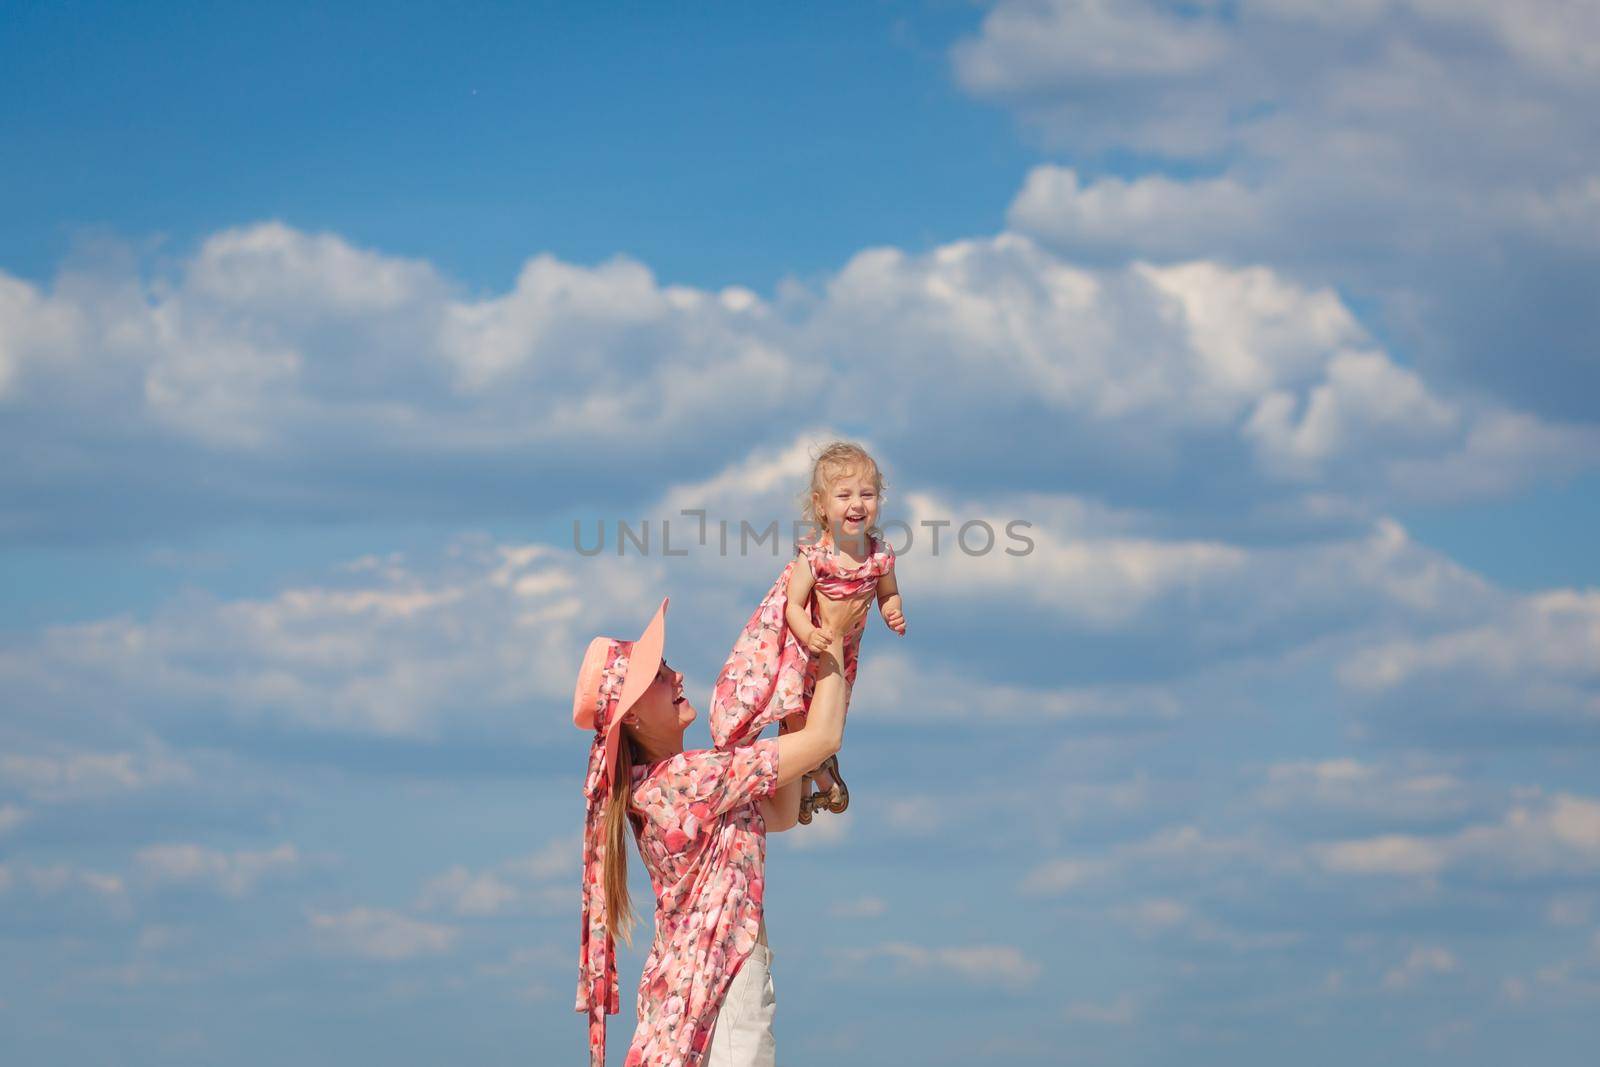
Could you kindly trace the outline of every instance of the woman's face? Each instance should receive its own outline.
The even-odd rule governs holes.
[[[864,540],[865,531],[875,523],[878,515],[879,500],[870,468],[860,466],[834,477],[821,501],[821,511],[836,539]]]
[[[683,733],[696,717],[696,709],[687,701],[683,687],[683,675],[672,668],[663,660],[655,678],[625,719],[633,728],[638,737],[657,749],[677,746],[681,749]]]

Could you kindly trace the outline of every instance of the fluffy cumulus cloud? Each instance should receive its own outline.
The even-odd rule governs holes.
[[[1383,324],[1429,366],[1550,413],[1593,421],[1597,378],[1584,346],[1597,324],[1585,287],[1568,280],[1592,275],[1600,259],[1600,207],[1594,163],[1600,132],[1590,100],[1600,83],[1600,27],[1590,5],[1548,0],[1516,7],[1414,0],[1334,5],[1261,0],[1233,5],[1172,5],[1149,0],[1001,0],[951,55],[956,78],[970,93],[1008,106],[1061,162],[1044,163],[1029,175],[1010,209],[1011,225],[1073,254],[1115,260],[1136,257],[1270,263],[1295,278],[1329,280],[1381,308]],[[1094,162],[1120,151],[1160,162],[1144,174],[1104,174]]]
[[[845,755],[857,806],[770,850],[774,884],[798,885],[823,858],[835,871],[806,942],[854,981],[1044,997],[1063,1026],[1132,1019],[1162,991],[1097,998],[1045,996],[1060,966],[1048,946],[1113,935],[1121,952],[1152,952],[1198,976],[1222,974],[1238,958],[1305,984],[1288,961],[1303,952],[1340,977],[1294,997],[1306,1004],[1335,993],[1410,995],[1458,978],[1465,949],[1451,939],[1395,933],[1344,943],[1404,908],[1486,909],[1517,931],[1526,891],[1558,893],[1548,913],[1581,925],[1600,862],[1596,799],[1586,789],[1537,788],[1515,767],[1492,782],[1474,780],[1455,718],[1472,709],[1407,688],[1450,680],[1482,692],[1553,687],[1569,711],[1591,681],[1589,594],[1570,590],[1527,595],[1502,589],[1380,518],[1289,540],[1197,535],[1180,515],[1072,494],[963,489],[890,470],[891,500],[912,531],[940,521],[1032,519],[1028,555],[909,545],[902,564],[913,638],[870,632]],[[792,517],[814,444],[834,431],[817,424],[645,497],[634,514],[674,518],[686,556],[584,556],[567,544],[462,534],[438,553],[365,555],[265,595],[182,594],[148,612],[49,626],[0,653],[0,679],[24,711],[7,719],[0,786],[16,797],[8,842],[61,820],[218,784],[214,747],[273,758],[267,737],[296,739],[304,752],[346,738],[434,745],[467,738],[520,752],[562,751],[562,769],[535,775],[575,789],[574,736],[563,717],[574,662],[590,633],[630,633],[655,595],[674,595],[671,641],[703,694],[733,633],[783,561],[764,548],[741,556],[717,552],[716,524]],[[474,956],[490,976],[548,992],[566,984],[571,951],[502,948],[501,924],[526,924],[559,947],[571,917],[578,851],[572,789],[563,803],[517,813],[520,848],[432,862],[400,879],[401,902],[314,894],[328,855],[276,830],[247,846],[216,844],[164,826],[182,819],[160,810],[121,869],[7,858],[0,891],[33,909],[114,909],[133,916],[172,893],[211,904],[293,905],[299,949],[394,968],[446,968]],[[1351,755],[1348,747],[1407,717],[1422,722],[1410,746]],[[407,791],[429,804],[444,788],[399,769],[380,788],[385,812]],[[935,845],[950,882],[907,894]],[[1029,941],[994,937],[995,907],[1028,923]],[[1312,740],[1290,741],[1278,719],[1314,718]],[[1528,978],[1512,976],[1540,1004],[1559,994]],[[69,723],[96,744],[74,749],[59,733]],[[1480,712],[1515,730],[1522,708]],[[480,963],[487,944],[521,962]],[[1219,356],[1239,381],[1254,372]]]
[[[694,588],[674,614],[674,642],[696,685],[707,689],[729,640],[727,619],[743,619],[780,567],[791,527],[740,553],[736,532],[725,556],[719,528],[766,527],[794,514],[793,491],[808,476],[808,437],[768,453],[757,452],[704,480],[668,487],[643,511],[658,525],[655,552],[585,556],[568,543],[505,543],[467,534],[434,558],[364,557],[268,596],[224,598],[189,592],[142,618],[125,615],[51,627],[0,654],[0,675],[20,704],[10,729],[44,746],[62,716],[97,707],[99,737],[120,737],[130,752],[67,755],[21,745],[0,763],[0,777],[37,798],[59,798],[182,783],[194,774],[147,733],[150,724],[191,737],[226,728],[245,734],[347,734],[399,740],[497,738],[552,740],[552,718],[527,718],[524,707],[563,699],[584,643],[593,632],[627,633],[640,623],[621,608]],[[1350,659],[1343,677],[1355,689],[1397,685],[1426,655],[1396,644],[1386,654],[1401,666],[1374,667],[1368,645],[1396,634],[1442,635],[1510,602],[1508,596],[1385,520],[1351,536],[1262,545],[1174,536],[1163,516],[1039,493],[948,497],[910,485],[899,488],[903,518],[887,532],[900,540],[913,629],[938,636],[977,610],[990,620],[966,647],[938,653],[875,631],[860,692],[891,716],[1160,725],[1273,668],[1260,663],[1262,642],[1322,659],[1341,648]],[[1555,614],[1546,629],[1575,644],[1566,670],[1582,672],[1582,616]],[[1551,676],[1547,658],[1505,662],[1507,685]],[[660,522],[671,522],[683,556],[663,556]],[[965,524],[983,524],[994,536],[956,536]],[[1067,636],[1071,650],[1051,652]]]
[[[48,729],[53,708],[104,709],[98,720],[102,736],[144,737],[139,724],[163,723],[166,729],[208,728],[220,712],[242,729],[351,733],[394,738],[438,737],[453,720],[455,730],[524,729],[518,710],[532,700],[553,699],[570,690],[570,671],[588,631],[602,629],[612,617],[607,604],[640,602],[642,560],[595,568],[581,579],[567,554],[550,545],[495,544],[468,537],[420,573],[402,559],[365,557],[350,562],[319,585],[285,588],[268,597],[223,600],[202,594],[166,604],[148,620],[123,616],[45,630],[32,648],[0,652],[0,671],[30,712],[12,724]],[[91,776],[119,775],[125,784],[140,770],[131,760],[9,755],[0,773],[35,792],[57,792],[89,788]],[[145,762],[144,776],[176,776],[177,768]],[[611,596],[579,601],[579,584],[594,594],[610,588]],[[475,701],[468,716],[459,714],[466,693]]]
[[[626,255],[586,266],[534,253],[502,290],[473,293],[430,263],[272,221],[223,230],[156,270],[82,262],[39,285],[0,272],[0,536],[17,546],[211,529],[236,518],[435,521],[451,528],[434,548],[354,550],[274,588],[181,591],[136,610],[91,612],[12,632],[0,646],[0,892],[8,914],[50,929],[114,917],[135,934],[102,975],[162,976],[199,935],[157,914],[181,899],[195,918],[248,902],[284,952],[397,975],[386,996],[501,981],[569,1023],[578,821],[570,676],[591,634],[632,635],[660,595],[673,597],[669,651],[704,695],[737,629],[783,564],[815,446],[837,435],[861,440],[881,459],[910,625],[904,640],[870,624],[843,758],[853,811],[786,834],[769,855],[779,936],[851,986],[908,991],[1005,1030],[990,1001],[1025,1005],[1043,1036],[1092,1042],[1167,1015],[1180,993],[1212,1019],[1315,1019],[1359,1029],[1377,996],[1471,995],[1492,945],[1451,931],[1501,930],[1518,966],[1488,979],[1502,1008],[1593,1009],[1600,805],[1586,776],[1600,718],[1600,604],[1593,589],[1508,589],[1417,538],[1395,514],[1554,484],[1600,461],[1587,288],[1566,285],[1600,258],[1600,181],[1593,169],[1600,30],[1584,5],[1541,3],[1530,13],[1479,2],[1254,0],[1235,5],[999,0],[952,56],[963,88],[1012,109],[1054,157],[1023,176],[1004,230],[911,250],[864,247],[829,274],[764,293],[667,285]],[[585,515],[578,538],[474,532],[472,522]],[[364,809],[404,836],[404,857],[365,887],[339,880],[388,861]],[[125,850],[78,861],[50,854],[52,835]],[[646,552],[620,552],[619,519],[648,530]],[[1236,994],[1241,965],[1273,994],[1248,1004]],[[1074,969],[1110,952],[1124,972]]]
[[[733,447],[779,447],[819,421],[867,428],[914,472],[1058,488],[1072,482],[1129,498],[1181,480],[1197,499],[1346,500],[1357,509],[1417,491],[1448,499],[1506,489],[1592,465],[1600,449],[1593,429],[1546,419],[1446,388],[1394,360],[1336,293],[1258,265],[1232,267],[1210,260],[1089,265],[1014,233],[954,242],[918,256],[887,248],[863,250],[812,292],[794,283],[768,301],[737,287],[716,293],[658,284],[645,265],[623,258],[584,268],[541,255],[529,261],[507,294],[473,298],[425,263],[356,247],[340,238],[270,223],[213,234],[169,278],[75,268],[46,288],[4,278],[5,435],[20,463],[8,467],[4,528],[12,538],[113,538],[249,513],[380,516],[515,506],[526,512],[555,509],[563,491],[620,504],[677,476],[715,474],[705,457]],[[112,506],[119,522],[92,521],[83,501],[93,496]],[[862,375],[871,388],[833,388]]]

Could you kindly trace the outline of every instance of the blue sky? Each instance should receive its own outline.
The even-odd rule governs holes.
[[[1600,1017],[1600,580],[1592,550],[1600,485],[1593,281],[1600,273],[1600,22],[1571,5],[1537,3],[1515,20],[1489,5],[1004,1],[989,4],[369,6],[16,5],[0,42],[0,431],[10,461],[0,473],[0,917],[0,1054],[9,1062],[565,1062],[582,1054],[574,994],[581,738],[563,719],[578,655],[593,633],[631,634],[671,595],[669,651],[703,707],[721,658],[781,563],[768,555],[579,555],[571,523],[680,522],[683,507],[758,524],[790,516],[813,448],[837,434],[867,443],[889,476],[886,515],[910,523],[1029,520],[1029,555],[901,552],[909,637],[869,630],[844,756],[853,809],[770,840],[769,912],[784,1061],[971,1063],[1579,1062]],[[642,952],[627,952],[611,1060],[622,1062]]]
[[[79,226],[103,224],[128,237],[161,234],[173,252],[215,229],[275,216],[401,254],[424,256],[470,287],[502,289],[534,250],[587,264],[622,251],[648,262],[665,283],[769,289],[782,275],[826,273],[867,243],[917,248],[999,226],[1018,172],[1038,154],[1020,144],[994,109],[963,95],[947,76],[943,49],[977,14],[966,5],[830,4],[825,11],[710,3],[685,11],[639,5],[481,4],[466,12],[428,4],[285,7],[268,13],[253,5],[213,5],[194,10],[134,5],[33,5],[2,43],[8,90],[26,104],[6,121],[16,161],[4,178],[14,273],[41,280],[53,274]]]

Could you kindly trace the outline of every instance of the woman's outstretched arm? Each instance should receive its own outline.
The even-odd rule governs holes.
[[[835,636],[825,649],[818,655],[817,676],[805,726],[799,731],[780,735],[777,739],[779,758],[776,789],[797,781],[839,750],[842,744],[849,689],[842,666],[845,637],[864,616],[870,605],[870,597],[864,596],[845,601],[834,601],[818,597],[821,623]]]
[[[771,795],[760,802],[760,809],[768,833],[782,832],[797,825],[803,786],[801,778],[776,787]],[[779,736],[798,731],[800,727],[791,725],[791,718],[780,719]],[[798,720],[804,717],[796,713],[793,719]]]

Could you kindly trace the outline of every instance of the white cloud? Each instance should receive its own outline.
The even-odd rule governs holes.
[[[194,930],[189,927],[159,924],[152,924],[141,928],[138,935],[137,944],[141,952],[155,952],[169,950],[177,946],[192,943]]]
[[[1023,895],[1057,896],[1090,884],[1097,887],[1117,879],[1143,879],[1183,872],[1186,876],[1236,869],[1241,865],[1252,866],[1265,873],[1293,866],[1293,857],[1283,855],[1255,829],[1232,837],[1214,835],[1192,824],[1178,823],[1162,827],[1140,838],[1117,842],[1099,854],[1051,857],[1032,867],[1018,886]],[[1164,917],[1176,922],[1187,917],[1187,906],[1176,900],[1151,899],[1128,913],[1142,925],[1161,925]]]
[[[1146,898],[1132,903],[1115,905],[1109,913],[1145,938],[1178,937],[1198,943],[1219,945],[1236,952],[1255,952],[1281,949],[1300,943],[1306,935],[1294,930],[1249,932],[1235,929],[1199,913],[1185,902],[1171,898]]]
[[[659,286],[645,266],[622,258],[592,269],[535,256],[509,293],[466,301],[424,264],[271,223],[213,234],[173,278],[59,276],[51,292],[7,277],[1,292],[13,319],[0,337],[10,403],[37,431],[24,463],[54,455],[49,473],[67,501],[103,492],[190,502],[150,520],[183,524],[222,511],[295,508],[338,516],[462,504],[499,508],[533,478],[669,480],[716,451],[755,449],[775,457],[736,476],[762,479],[788,515],[795,491],[771,480],[795,466],[824,381],[855,376],[860,351],[872,351],[872,380],[895,381],[894,391],[847,390],[830,397],[829,420],[872,428],[885,457],[956,458],[974,469],[1002,460],[1035,483],[1058,489],[1069,476],[1107,483],[1180,477],[1200,494],[1241,476],[1216,470],[1217,461],[1245,464],[1254,494],[1279,498],[1283,481],[1382,499],[1441,470],[1439,494],[1492,492],[1593,464],[1600,451],[1596,435],[1451,393],[1381,349],[1336,291],[1263,266],[1231,267],[1210,257],[1086,267],[1014,232],[953,242],[916,256],[890,247],[862,250],[812,292],[795,283],[771,306],[755,297]],[[254,477],[223,484],[205,474],[211,461],[247,457]],[[19,535],[69,522],[66,513],[28,511],[10,516]],[[661,446],[628,454],[608,425]],[[435,477],[415,478],[417,442],[426,440]],[[731,486],[691,477],[689,485],[713,496]]]
[[[1345,757],[1316,760],[1300,760],[1275,763],[1266,768],[1265,782],[1255,791],[1254,800],[1274,810],[1305,810],[1396,819],[1432,819],[1465,814],[1470,804],[1469,784],[1454,774],[1423,770],[1413,773]]]
[[[769,837],[769,843],[776,841],[782,847],[796,851],[810,851],[831,849],[839,846],[849,839],[855,818],[855,812],[848,811],[838,814],[824,812],[814,815],[811,824],[802,826],[798,825],[774,837]]]
[[[1241,233],[1259,228],[1261,208],[1256,194],[1232,177],[1183,181],[1153,173],[1130,181],[1108,176],[1085,184],[1074,167],[1042,164],[1030,169],[1007,214],[1008,225],[1016,231],[1033,235],[1074,255],[1125,255],[1131,251],[1143,256],[1170,259],[1188,258],[1197,248],[1233,246]]]
[[[1095,83],[1146,84],[1152,96],[1160,92],[1158,87],[1215,70],[1231,51],[1223,29],[1200,19],[1171,20],[1144,4],[1115,4],[1091,0],[1059,0],[1053,3],[1000,3],[986,14],[978,37],[960,42],[951,50],[957,76],[967,90],[984,97],[1012,101],[1029,113]],[[1200,145],[1179,135],[1176,115],[1161,143],[1170,147]],[[1192,124],[1202,117],[1190,109],[1181,117]],[[1185,103],[1179,96],[1169,99],[1174,106]]]
[[[1277,386],[1309,383],[1321,369],[1332,370],[1348,346],[1366,340],[1365,331],[1335,293],[1327,288],[1309,291],[1261,267],[1230,269],[1211,262],[1199,261],[1163,267],[1136,262],[1133,270],[1174,306],[1168,316],[1182,326],[1196,366],[1188,377],[1199,386],[1198,400],[1204,413],[1225,419],[1238,413],[1248,399],[1268,395]]]
[[[900,721],[929,721],[962,722],[1004,720],[1154,723],[1177,715],[1179,702],[1163,687],[1146,685],[1062,686],[1014,685],[939,665],[937,658],[897,650],[863,657],[856,687],[852,692],[852,703],[874,708],[873,715]]]
[[[1015,511],[1003,511],[979,501],[948,502],[930,493],[917,491],[906,494],[905,519],[911,529],[918,591],[951,600],[981,597],[1036,604],[1089,625],[1112,628],[1169,597],[1193,596],[1235,577],[1247,555],[1235,546],[1209,541],[1181,541],[1132,536],[1099,536],[1050,521],[1070,512],[1073,501],[1022,500]],[[1050,515],[1025,510],[1030,504],[1050,510]],[[934,555],[934,537],[939,536],[939,555]],[[1017,520],[1031,522],[1028,527],[1010,525]]]
[[[583,639],[607,622],[617,604],[645,601],[637,575],[654,568],[652,561],[601,561],[582,569],[589,599],[578,597],[579,562],[547,545],[488,544],[467,534],[426,570],[398,561],[325,584],[285,588],[264,597],[221,600],[197,592],[163,604],[145,621],[125,615],[45,629],[30,651],[0,651],[0,674],[15,691],[36,693],[41,703],[121,709],[147,702],[158,722],[221,710],[241,724],[272,723],[312,731],[366,733],[395,737],[436,737],[447,724],[461,730],[482,729],[486,717],[518,715],[516,728],[544,736],[560,723],[520,715],[528,701],[568,695]],[[40,761],[20,758],[4,764],[6,777],[28,787],[59,792],[104,787],[114,776],[171,779],[182,771],[155,755],[135,759],[79,757]],[[472,694],[477,719],[460,715],[464,695]]]
[[[459,929],[447,925],[424,922],[392,910],[358,907],[337,913],[310,912],[306,917],[320,944],[332,950],[384,961],[398,961],[448,952],[454,947],[459,934]]]
[[[1083,1000],[1069,1001],[1062,1010],[1062,1017],[1069,1022],[1082,1022],[1105,1025],[1128,1026],[1136,1020],[1137,1012],[1134,998],[1129,994],[1123,993],[1113,1000],[1105,1003]]]
[[[1121,918],[1145,932],[1150,933],[1177,927],[1190,921],[1192,917],[1191,909],[1181,901],[1171,899],[1151,898],[1118,908],[1118,913]]]
[[[56,803],[102,797],[172,785],[187,785],[197,780],[193,767],[179,755],[160,747],[153,747],[144,751],[88,751],[44,754],[11,753],[0,755],[0,781],[23,792],[39,803]]]
[[[1470,625],[1446,629],[1429,637],[1407,636],[1365,646],[1347,658],[1340,667],[1339,678],[1349,689],[1395,706],[1414,703],[1465,716],[1490,715],[1507,721],[1542,720],[1590,728],[1600,727],[1600,591],[1560,589],[1510,599],[1499,610]]]
[[[29,812],[25,809],[13,803],[0,804],[0,835],[7,834],[27,820]]]
[[[517,889],[490,872],[471,872],[462,866],[456,866],[430,880],[423,888],[417,905],[422,908],[444,907],[458,915],[469,916],[481,916],[498,914],[519,898]]]
[[[912,794],[889,798],[883,807],[883,821],[886,826],[900,834],[921,838],[936,837],[944,830],[945,824],[940,814],[941,798],[928,794]]]
[[[1466,870],[1478,876],[1513,880],[1539,876],[1595,872],[1600,869],[1600,801],[1564,792],[1545,797],[1536,791],[1528,799],[1514,803],[1497,821],[1472,823],[1452,832],[1438,835],[1392,834],[1309,845],[1308,851],[1328,872],[1350,875],[1388,875],[1432,878],[1447,871]]]
[[[1060,895],[1092,879],[1098,878],[1114,870],[1114,864],[1106,860],[1061,858],[1048,861],[1030,871],[1019,887],[1024,894],[1049,895]]]
[[[1286,115],[1313,129],[1325,124],[1394,139],[1387,147],[1404,151],[1403,124],[1429,115],[1439,130],[1416,129],[1432,144],[1475,131],[1488,143],[1505,134],[1514,108],[1435,107],[1434,93],[1397,93],[1397,80],[1409,74],[1413,90],[1432,80],[1467,87],[1471,74],[1494,71],[1496,91],[1523,105],[1562,102],[1569,88],[1600,81],[1600,26],[1582,4],[1545,0],[1510,13],[1492,3],[1407,2],[1328,5],[1286,0],[1258,0],[1226,12],[1220,7],[1182,12],[1144,0],[1114,5],[1093,0],[1003,0],[988,13],[977,35],[954,45],[952,59],[958,81],[972,94],[1010,104],[1051,143],[1091,151],[1122,145],[1172,157],[1215,158],[1226,148],[1244,145],[1261,150]],[[1469,51],[1463,47],[1461,29],[1473,31],[1487,47]],[[1419,159],[1425,145],[1409,146]],[[1455,61],[1470,54],[1472,67]],[[1360,41],[1366,48],[1338,47]]]
[[[581,855],[581,837],[574,835],[553,838],[535,852],[503,861],[490,869],[474,870],[458,864],[428,879],[418,894],[416,907],[423,910],[443,909],[459,916],[489,916],[533,912],[560,914],[570,906],[572,897],[568,877],[575,878]]]
[[[246,309],[270,307],[292,315],[314,314],[322,309],[346,316],[392,311],[444,287],[440,278],[428,262],[378,253],[354,247],[336,233],[305,233],[277,221],[224,229],[204,239],[184,278],[192,293],[223,306]]]
[[[140,848],[134,855],[135,868],[148,885],[193,885],[202,886],[232,897],[242,897],[252,892],[262,880],[286,875],[302,869],[305,859],[294,844],[286,842],[270,849],[222,851],[191,843],[163,843]]]
[[[1442,869],[1448,858],[1448,851],[1440,842],[1416,835],[1386,834],[1374,837],[1312,846],[1312,851],[1327,870],[1338,873],[1358,874],[1434,875]]]
[[[1592,895],[1581,893],[1564,893],[1555,895],[1547,900],[1544,911],[1545,920],[1553,926],[1566,927],[1586,925],[1590,922],[1595,908],[1595,899]]]
[[[40,896],[52,897],[79,890],[119,903],[126,897],[126,887],[123,879],[116,875],[63,863],[57,863],[43,866],[35,865],[18,866],[10,875],[11,879],[23,881]]]
[[[0,400],[4,400],[16,379],[23,373],[25,360],[42,358],[47,354],[74,351],[81,342],[82,323],[80,314],[70,299],[41,293],[37,287],[25,281],[0,272]]]
[[[851,900],[838,901],[829,907],[829,914],[836,918],[859,919],[880,918],[888,912],[888,904],[880,897],[868,895]]]
[[[582,852],[582,835],[575,835],[553,838],[534,853],[507,861],[505,868],[509,873],[536,881],[547,881],[577,874]]]
[[[568,546],[463,535],[434,558],[360,556],[317,579],[262,596],[225,600],[193,591],[160,605],[143,619],[125,615],[47,628],[32,640],[0,651],[0,679],[43,727],[53,708],[97,708],[167,726],[220,718],[235,728],[362,734],[410,740],[496,736],[543,740],[567,730],[559,715],[527,716],[525,708],[568,700],[572,671],[590,634],[637,630],[636,606],[692,585],[695,596],[675,609],[674,642],[714,670],[728,646],[728,619],[743,619],[783,561],[756,554],[741,560],[693,545],[692,519],[681,529],[691,554],[681,559],[580,557]],[[936,558],[925,544],[901,557],[913,635],[946,624],[952,611],[984,610],[993,640],[1019,649],[1014,662],[998,657],[987,671],[931,654],[921,641],[876,631],[864,647],[858,698],[887,716],[951,721],[1058,720],[1093,729],[1114,725],[1164,728],[1274,669],[1253,651],[1264,637],[1320,662],[1389,635],[1437,632],[1501,609],[1507,596],[1384,520],[1355,537],[1286,545],[1240,545],[1217,539],[1174,539],[1166,516],[1105,507],[1088,498],[1037,493],[947,499],[910,484],[898,488],[912,522],[979,517],[1001,530],[1011,516],[1029,516],[1033,549],[1027,556],[968,555],[946,544]],[[182,780],[193,771],[158,746],[69,754],[0,756],[0,778],[40,797],[81,796]],[[779,516],[804,473],[809,437],[777,453],[757,452],[702,481],[716,490],[697,502],[691,482],[663,489],[659,501],[706,504],[710,514]],[[1086,633],[1129,643],[1159,639],[1171,666],[1159,682],[1071,677],[1024,663],[1049,638]],[[644,514],[677,513],[660,503]]]
[[[1325,380],[1311,388],[1302,400],[1286,390],[1264,395],[1247,424],[1247,432],[1257,441],[1264,469],[1295,479],[1314,479],[1324,461],[1349,452],[1356,443],[1384,445],[1383,454],[1397,456],[1452,434],[1462,418],[1456,409],[1430,396],[1418,376],[1394,365],[1380,352],[1341,351],[1327,363]]]
[[[1088,0],[1003,0],[990,10],[978,33],[951,49],[956,78],[970,93],[1008,105],[1043,144],[1071,161],[1032,170],[1009,210],[1010,226],[1078,255],[1270,264],[1293,277],[1328,280],[1373,302],[1374,314],[1416,359],[1519,399],[1518,405],[1593,422],[1578,396],[1593,394],[1596,379],[1582,346],[1597,322],[1582,283],[1600,254],[1600,198],[1594,164],[1600,131],[1588,102],[1600,80],[1600,28],[1589,4],[1544,0],[1519,6],[1415,0],[1329,5],[1283,0],[1183,8],[1142,0],[1112,5]],[[1094,173],[1119,154],[1144,161],[1137,175]]]
[[[1384,974],[1381,983],[1383,989],[1393,991],[1410,989],[1428,976],[1439,974],[1449,974],[1459,969],[1460,964],[1455,955],[1447,949],[1440,946],[1418,946],[1413,948],[1404,960]]]
[[[859,948],[835,950],[835,954],[856,968],[879,959],[890,961],[901,975],[936,976],[982,985],[995,983],[1016,988],[1030,987],[1041,973],[1042,967],[1014,946],[987,944],[952,946],[929,946],[895,941]]]

